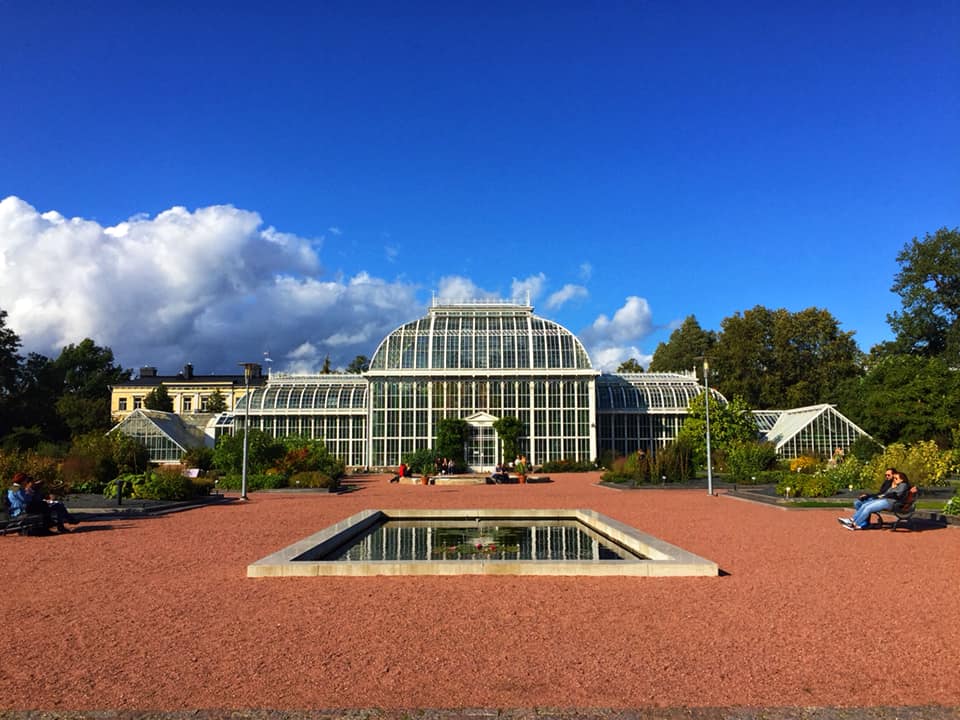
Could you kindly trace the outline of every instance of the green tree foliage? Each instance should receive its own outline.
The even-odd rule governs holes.
[[[469,427],[465,420],[457,418],[446,418],[439,421],[437,425],[437,436],[434,446],[438,455],[454,460],[455,464],[459,467],[465,466],[464,455],[464,450],[468,437]]]
[[[711,450],[724,453],[737,441],[755,442],[758,437],[758,428],[750,408],[742,398],[736,396],[727,404],[719,403],[716,398],[711,397],[709,407]],[[682,439],[692,448],[695,467],[706,467],[706,393],[702,393],[691,401],[688,414],[678,434],[678,439]]]
[[[221,413],[227,411],[227,406],[226,399],[223,394],[219,389],[215,389],[209,396],[206,403],[206,412],[213,413]]]
[[[320,371],[321,374],[332,374],[333,370],[332,369],[330,357],[328,354],[325,358],[323,365]]]
[[[944,359],[897,354],[884,357],[873,356],[868,374],[846,384],[838,408],[878,441],[885,444],[897,441],[913,442],[925,439],[936,439],[945,447],[950,445],[951,432],[960,417],[960,373],[950,368]]]
[[[895,277],[891,290],[901,297],[902,309],[889,315],[887,319],[896,336],[888,351],[928,357],[944,357],[952,367],[960,366],[960,229],[943,227],[930,236],[928,232],[922,240],[915,237],[896,257],[901,268]]]
[[[667,372],[688,371],[700,365],[700,358],[711,355],[713,348],[717,341],[716,332],[703,330],[694,316],[690,315],[684,320],[680,327],[673,331],[667,341],[659,344],[655,351],[649,367],[649,372]]]
[[[57,412],[72,436],[96,430],[106,430],[112,425],[109,404],[111,386],[129,378],[130,372],[115,364],[112,349],[97,346],[92,339],[86,338],[76,346],[72,344],[63,348],[59,357],[51,365],[57,376],[59,399],[56,403]]]
[[[210,470],[213,466],[213,449],[205,446],[188,448],[183,454],[181,460],[181,464],[188,468],[196,468],[204,472]]]
[[[826,310],[811,308],[795,313],[782,309],[774,310],[759,306],[722,320],[722,331],[711,353],[711,378],[715,378],[716,387],[727,397],[740,396],[752,407],[773,408],[799,407],[827,402],[836,402],[841,382],[861,375],[862,356],[854,341],[852,332],[842,332],[836,319]]]
[[[248,440],[248,474],[262,474],[272,467],[286,452],[284,445],[265,432],[255,429],[250,429]],[[214,450],[213,465],[224,473],[242,473],[243,442],[244,434],[241,430],[235,434],[222,436],[218,439]]]
[[[505,463],[511,463],[519,455],[520,449],[519,441],[525,432],[525,428],[523,422],[518,418],[514,416],[504,416],[493,422],[493,426],[499,437],[502,447],[503,454],[501,461]]]
[[[274,463],[273,468],[288,478],[297,473],[318,471],[331,478],[339,478],[345,474],[345,467],[343,461],[333,456],[322,441],[299,436],[290,436],[278,440],[284,452]]]
[[[144,398],[143,404],[146,409],[168,412],[173,412],[173,401],[168,392],[165,386],[161,384],[156,387],[147,394]]]
[[[621,363],[618,367],[616,373],[641,373],[645,370],[635,358],[629,358],[629,359]]]
[[[369,369],[369,359],[363,355],[357,355],[346,368],[346,373],[353,374],[359,374],[365,372]]]

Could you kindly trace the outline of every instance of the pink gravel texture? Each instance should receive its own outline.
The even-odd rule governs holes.
[[[555,475],[552,483],[496,486],[443,486],[389,485],[386,475],[360,478],[357,491],[344,494],[258,493],[249,502],[216,505],[158,517],[106,519],[84,523],[70,537],[1,537],[4,627],[0,660],[0,710],[304,710],[314,708],[615,708],[960,705],[960,533],[955,526],[914,532],[845,532],[831,510],[790,511],[697,490],[615,490],[597,486],[598,474]],[[330,578],[246,578],[246,565],[363,508],[591,508],[719,563],[724,575],[704,578],[458,576]]]

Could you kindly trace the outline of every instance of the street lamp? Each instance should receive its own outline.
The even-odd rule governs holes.
[[[244,368],[245,394],[245,415],[243,444],[242,467],[241,500],[248,501],[247,490],[248,448],[249,414],[250,399],[249,386],[250,379],[256,369],[260,367],[258,363],[250,362],[242,362],[238,364]]]
[[[706,445],[707,480],[708,484],[708,494],[712,496],[712,472],[711,449],[710,423],[709,408],[710,397],[709,380],[709,364],[708,360],[705,356],[703,359],[703,368],[704,382],[706,391],[705,398],[705,423]]]

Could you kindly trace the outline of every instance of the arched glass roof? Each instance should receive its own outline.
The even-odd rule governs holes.
[[[338,375],[303,376],[273,373],[266,385],[252,389],[248,395],[238,399],[235,414],[246,410],[247,397],[250,397],[250,410],[256,412],[281,412],[298,411],[306,414],[327,411],[365,410],[367,401],[367,383],[363,378]]]
[[[665,373],[633,373],[629,374],[604,374],[597,378],[597,411],[650,412],[686,412],[691,401],[705,390],[693,374]],[[727,404],[726,398],[711,387],[711,395],[720,402]]]
[[[557,323],[534,315],[530,306],[502,303],[475,303],[431,307],[428,315],[394,330],[381,343],[370,362],[370,370],[534,370],[545,369],[588,370],[592,368],[589,357],[580,341],[569,331]]]

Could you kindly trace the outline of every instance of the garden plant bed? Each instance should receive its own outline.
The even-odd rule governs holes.
[[[694,490],[617,493],[597,486],[598,473],[554,475],[550,484],[446,487],[390,484],[388,475],[359,478],[349,494],[253,493],[249,503],[231,502],[165,515],[91,518],[66,537],[3,537],[1,608],[6,618],[16,618],[20,641],[5,633],[0,683],[1,711],[297,711],[330,708],[387,713],[404,709],[557,708],[568,714],[647,707],[677,717],[717,717],[708,708],[840,708],[938,705],[943,717],[956,717],[960,699],[960,604],[954,600],[960,583],[960,533],[954,526],[910,532],[848,533],[838,526],[834,509],[791,512]],[[247,578],[247,564],[367,507],[510,508],[589,507],[718,563],[721,577],[398,576],[306,578]],[[911,640],[897,647],[896,664],[910,669],[910,683],[889,683],[890,644],[862,628],[889,606],[908,607]],[[930,717],[929,711],[870,711],[862,717]],[[841,709],[828,717],[859,717]]]

